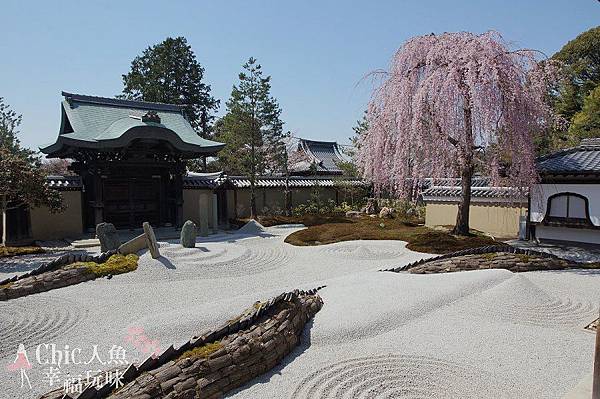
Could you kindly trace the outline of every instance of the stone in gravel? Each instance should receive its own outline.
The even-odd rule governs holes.
[[[187,220],[184,224],[181,230],[180,239],[182,246],[188,248],[194,248],[196,243],[196,226],[194,222]]]
[[[158,244],[152,226],[147,222],[143,222],[143,228],[145,235],[147,246],[151,255],[153,259],[159,259],[160,255]]]
[[[116,229],[114,225],[110,223],[101,223],[96,226],[96,235],[100,242],[101,248],[101,252],[105,252],[110,250],[114,250],[118,249],[121,244],[121,242]]]

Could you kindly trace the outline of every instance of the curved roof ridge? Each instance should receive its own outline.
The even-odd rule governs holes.
[[[149,110],[155,110],[181,112],[185,107],[185,105],[171,104],[166,103],[132,100],[85,95],[62,91],[62,95],[68,100],[84,103],[116,106]]]

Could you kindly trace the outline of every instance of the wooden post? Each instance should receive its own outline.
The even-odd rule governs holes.
[[[598,323],[596,327],[595,355],[593,376],[592,399],[600,399],[600,317]]]
[[[238,217],[238,203],[237,188],[234,188],[233,194],[234,196],[234,201],[233,199],[234,205],[234,216],[236,220]]]
[[[7,236],[8,232],[7,223],[7,211],[8,205],[7,196],[3,194],[2,199],[1,207],[2,209],[2,245],[6,247],[8,240]]]
[[[94,212],[94,226],[96,226],[104,221],[104,217],[103,206],[104,208],[103,199],[103,184],[101,176],[99,171],[96,171],[93,178],[94,180],[94,198],[93,202]]]
[[[181,228],[183,224],[183,174],[179,170],[175,177],[175,227]]]

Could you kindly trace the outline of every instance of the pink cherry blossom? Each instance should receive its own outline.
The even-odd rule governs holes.
[[[531,50],[511,50],[499,33],[492,31],[481,34],[464,32],[419,36],[408,40],[393,56],[389,70],[384,74],[380,85],[375,89],[367,110],[368,129],[359,139],[358,163],[365,177],[373,182],[378,193],[384,190],[399,195],[406,193],[418,179],[428,177],[462,177],[469,180],[474,172],[490,176],[496,185],[529,186],[537,180],[533,140],[534,134],[540,134],[553,119],[549,105],[545,101],[553,69],[549,62],[539,63],[536,58],[539,54]]]

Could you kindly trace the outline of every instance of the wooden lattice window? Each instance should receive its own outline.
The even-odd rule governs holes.
[[[553,223],[576,224],[591,224],[589,216],[589,206],[587,197],[580,194],[572,193],[559,193],[548,197],[548,207],[545,221]]]

